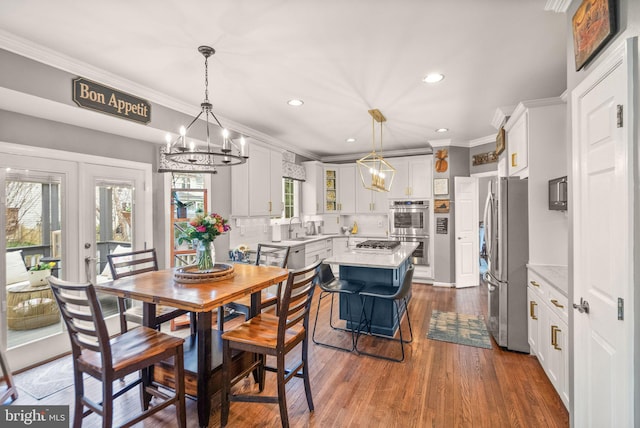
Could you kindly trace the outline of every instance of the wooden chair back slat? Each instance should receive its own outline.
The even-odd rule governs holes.
[[[158,270],[158,266],[157,257],[155,249],[148,249],[122,253],[117,253],[106,255],[113,279],[117,279],[146,272]]]
[[[310,265],[290,272],[286,284],[282,297],[279,310],[278,341],[282,343],[285,339],[285,331],[293,327],[302,322],[305,329],[308,329],[308,324],[309,312],[318,276],[319,268],[321,260]]]

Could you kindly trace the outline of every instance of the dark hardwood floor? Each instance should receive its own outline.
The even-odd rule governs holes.
[[[310,366],[315,413],[308,412],[302,381],[294,378],[286,387],[290,422],[293,427],[569,427],[568,413],[534,356],[500,350],[495,343],[492,350],[435,341],[426,338],[432,310],[449,311],[486,316],[486,287],[459,289],[439,288],[421,284],[414,284],[410,310],[414,335],[414,342],[405,347],[407,354],[404,363],[395,363],[326,348],[310,343]],[[280,425],[278,405],[266,404],[231,403],[229,427],[271,427]],[[23,391],[15,404],[70,404],[73,400],[73,386],[38,402]],[[138,409],[139,401],[136,389],[116,402],[116,425],[122,416]],[[173,407],[137,425],[141,427],[172,427],[176,425]],[[324,299],[320,312],[319,331],[322,341],[336,339],[339,334],[329,329],[327,321],[329,299]],[[220,396],[214,395],[210,427],[220,426]],[[188,427],[197,427],[196,402],[187,399]],[[393,352],[399,345],[376,340],[368,344],[381,352]],[[274,374],[268,373],[265,394],[276,395]],[[100,419],[93,415],[85,419],[84,427],[100,426]],[[247,380],[237,388],[254,388],[253,380]],[[315,316],[316,294],[311,317]],[[100,393],[95,386],[96,397]]]

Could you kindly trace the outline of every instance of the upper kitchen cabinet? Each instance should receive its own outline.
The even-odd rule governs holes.
[[[324,167],[322,163],[315,161],[311,161],[302,163],[305,169],[306,178],[302,185],[302,212],[306,215],[315,215],[323,213],[325,204],[324,199],[324,189],[323,185],[324,177]]]
[[[388,200],[389,192],[379,192],[374,190],[366,189],[362,184],[359,174],[357,173],[355,190],[356,196],[356,212],[359,214],[387,214],[388,210]]]
[[[251,144],[249,152],[249,158],[246,164],[232,167],[232,216],[280,216],[283,209],[282,192],[282,153],[256,144]]]
[[[420,156],[401,157],[388,159],[389,163],[397,170],[389,194],[389,198],[394,199],[405,199],[410,198],[415,199],[432,197],[433,165],[433,155],[418,155]]]
[[[335,213],[348,214],[356,212],[356,168],[356,164],[347,164],[343,165],[325,165],[324,172],[324,213]]]
[[[543,165],[557,156],[564,158],[564,153],[559,152],[565,150],[565,104],[558,98],[545,99],[521,102],[516,108],[504,127],[506,132],[507,158],[508,172],[509,176],[517,176],[521,178],[528,178],[530,174],[530,165],[536,165],[539,160],[532,159],[536,157],[541,158]]]

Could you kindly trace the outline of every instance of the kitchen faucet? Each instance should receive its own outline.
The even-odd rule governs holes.
[[[292,237],[291,235],[293,231],[293,228],[292,223],[293,219],[297,218],[300,223],[301,221],[299,217],[291,217],[289,223],[288,231],[290,239]]]

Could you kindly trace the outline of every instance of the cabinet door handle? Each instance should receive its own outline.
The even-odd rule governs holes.
[[[557,333],[561,331],[558,326],[552,325],[551,328],[551,343],[555,350],[561,350],[563,349],[558,346],[557,339]]]
[[[530,315],[531,319],[536,320],[538,319],[536,315],[535,314],[535,306],[537,306],[537,303],[534,301],[530,301]]]
[[[511,156],[511,166],[513,167],[517,167],[517,153],[513,153]]]
[[[559,303],[556,299],[553,299],[549,301],[555,306],[559,308],[564,308],[564,306]]]
[[[268,211],[271,212],[272,210],[272,202],[270,201],[268,202],[269,206]]]
[[[530,281],[531,285],[535,286],[536,287],[540,287],[540,284],[535,281]]]

